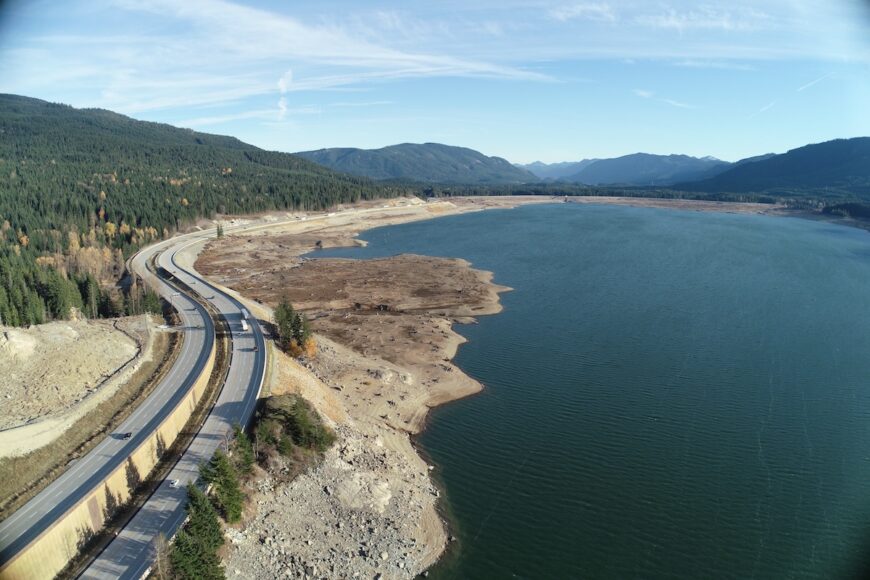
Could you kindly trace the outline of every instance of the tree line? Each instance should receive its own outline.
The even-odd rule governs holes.
[[[89,315],[106,315],[126,310],[128,299],[109,289],[124,276],[124,260],[142,246],[165,237],[199,219],[222,214],[241,214],[275,210],[322,210],[341,203],[413,193],[414,187],[378,184],[367,179],[341,175],[289,154],[264,151],[232,138],[199,133],[162,124],[141,122],[103,110],[83,110],[12,95],[0,95],[0,260],[5,260],[0,281],[0,314],[3,324],[26,325],[69,316],[63,307],[94,304],[94,296],[83,294],[81,280],[90,276],[108,295],[95,300],[105,308],[90,310]]]

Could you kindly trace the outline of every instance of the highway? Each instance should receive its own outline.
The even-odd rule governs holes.
[[[225,383],[212,411],[188,448],[162,484],[119,534],[85,572],[81,578],[140,578],[153,561],[154,540],[160,532],[168,538],[175,534],[185,517],[186,491],[185,486],[197,479],[200,464],[210,458],[218,447],[225,444],[227,435],[235,423],[246,424],[252,415],[265,373],[266,351],[263,333],[255,320],[250,321],[250,330],[246,332],[242,329],[242,304],[175,264],[175,254],[190,242],[182,241],[160,255],[159,264],[199,293],[227,319],[232,334],[232,348],[229,370]],[[169,480],[177,479],[181,482],[177,488],[170,487]],[[194,244],[202,237],[196,236]]]
[[[162,532],[167,538],[173,536],[185,518],[186,485],[197,479],[199,464],[211,457],[216,449],[224,443],[234,424],[247,424],[254,410],[264,379],[267,355],[262,330],[256,320],[249,320],[249,331],[242,330],[242,303],[176,263],[176,255],[184,249],[214,236],[214,230],[177,236],[143,249],[130,260],[130,268],[179,310],[184,341],[176,362],[147,399],[109,436],[30,501],[0,524],[0,567],[11,559],[78,502],[132,453],[155,429],[189,391],[207,361],[215,340],[214,326],[205,308],[169,282],[152,274],[145,266],[156,256],[159,265],[196,292],[228,321],[231,335],[231,350],[227,377],[216,402],[202,427],[164,481],[118,535],[80,577],[87,578],[141,578],[154,561],[154,539]],[[279,223],[294,222],[297,218],[262,224],[241,225],[226,230],[249,231],[275,227]],[[310,217],[309,222],[326,221],[335,213]],[[359,214],[381,211],[385,208],[355,210]],[[120,434],[133,432],[132,439],[124,441]],[[177,488],[170,487],[169,482],[176,479],[181,483]]]
[[[176,265],[175,254],[189,244],[201,242],[206,235],[199,233],[174,238],[144,249],[131,260],[131,267],[179,311],[184,341],[176,362],[152,393],[117,429],[36,496],[0,524],[0,564],[7,562],[92,490],[94,486],[125,461],[134,449],[151,434],[190,389],[206,364],[215,340],[215,328],[208,313],[201,305],[165,281],[150,274],[144,265],[157,254],[159,265],[207,299],[227,320],[231,330],[232,346],[229,371],[219,398],[203,426],[170,474],[128,524],[84,574],[84,578],[139,578],[151,563],[153,540],[160,531],[170,537],[184,519],[185,485],[197,478],[199,462],[210,458],[235,423],[245,424],[252,415],[265,373],[266,349],[262,332],[255,320],[250,321],[250,330],[244,333],[241,328],[242,308],[241,303]],[[169,487],[168,480],[179,479],[182,485],[174,489]],[[132,431],[133,437],[125,442],[120,434]]]

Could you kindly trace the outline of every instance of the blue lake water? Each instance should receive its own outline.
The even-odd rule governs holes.
[[[505,311],[456,328],[471,341],[461,347],[455,362],[487,387],[482,394],[435,409],[419,443],[437,466],[436,475],[446,492],[445,511],[457,542],[431,575],[436,578],[834,578],[851,576],[870,549],[870,236],[865,232],[806,220],[598,205],[556,204],[470,214],[371,230],[362,236],[370,246],[316,254],[364,258],[410,253],[465,258],[515,290],[501,295]]]

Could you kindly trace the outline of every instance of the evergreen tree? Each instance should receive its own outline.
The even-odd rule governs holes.
[[[188,504],[186,508],[189,518],[185,528],[191,536],[195,538],[210,550],[215,551],[224,543],[224,538],[217,513],[205,493],[191,483],[188,487]]]
[[[274,318],[278,336],[279,346],[286,350],[294,334],[294,322],[296,319],[296,314],[286,295],[284,295],[274,311]]]
[[[241,490],[238,473],[225,453],[219,450],[214,455],[211,461],[202,468],[202,474],[205,480],[213,485],[213,494],[216,505],[225,520],[229,523],[234,523],[240,520],[245,496]]]
[[[225,576],[216,552],[207,548],[208,547],[184,529],[176,535],[170,559],[176,577],[186,580],[223,580]]]
[[[234,454],[236,458],[236,467],[239,472],[243,474],[250,474],[253,468],[255,461],[255,456],[252,442],[240,425],[236,424],[234,428],[235,443],[234,448]]]

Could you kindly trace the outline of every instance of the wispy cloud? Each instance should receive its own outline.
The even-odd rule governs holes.
[[[816,79],[811,81],[804,85],[796,89],[796,92],[802,92],[805,90],[830,77],[835,73],[830,72]]]
[[[284,121],[288,114],[292,116],[320,114],[322,112],[321,108],[314,106],[309,106],[293,108],[288,107],[285,99],[281,98],[278,107],[274,109],[266,109],[252,110],[223,115],[208,116],[192,118],[179,121],[175,124],[182,127],[192,128],[206,126],[218,125],[240,120],[258,119],[268,121]]]
[[[675,66],[688,68],[709,69],[725,70],[746,71],[754,71],[758,68],[748,63],[740,63],[721,60],[701,60],[687,59],[677,61],[673,63]]]
[[[396,101],[382,100],[380,101],[356,102],[337,102],[329,103],[325,106],[336,108],[354,108],[369,107],[386,106],[395,104]]]
[[[674,107],[688,109],[692,109],[697,108],[693,105],[671,99],[663,98],[658,100],[659,101]]]
[[[617,13],[611,5],[604,3],[574,3],[558,6],[550,9],[549,14],[552,18],[563,22],[576,19],[589,20],[599,22],[615,22],[618,18]]]
[[[774,107],[779,101],[777,100],[773,100],[763,106],[755,112],[748,116],[747,119],[751,119],[766,112]]]
[[[667,104],[673,107],[687,109],[692,109],[697,108],[696,106],[669,98],[657,97],[654,91],[643,89],[633,89],[632,93],[641,98],[655,101]]]
[[[655,28],[675,30],[681,32],[690,30],[753,31],[766,26],[770,18],[766,13],[751,9],[742,8],[733,12],[706,7],[701,9],[685,11],[680,11],[670,8],[659,13],[647,14],[642,14],[636,17],[636,23]]]
[[[40,47],[58,70],[62,68],[63,46],[78,46],[78,60],[84,58],[90,65],[75,74],[99,80],[102,106],[131,113],[161,109],[212,105],[262,95],[358,87],[367,83],[426,77],[470,77],[532,81],[548,80],[547,75],[500,63],[437,52],[395,49],[335,25],[322,22],[307,23],[281,13],[254,8],[226,0],[106,0],[114,9],[134,14],[142,14],[163,24],[171,33],[106,38],[95,35],[66,35],[42,38]],[[390,12],[379,12],[373,16],[381,27],[403,27],[401,16]],[[149,31],[160,30],[160,26],[148,26]]]

